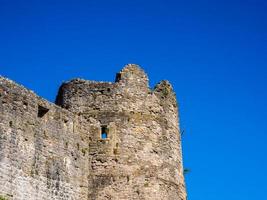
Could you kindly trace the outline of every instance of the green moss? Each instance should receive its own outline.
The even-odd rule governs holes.
[[[167,88],[163,88],[162,91],[162,93],[165,97],[169,95],[170,92],[169,91]]]
[[[0,200],[8,200],[8,198],[1,195],[0,196]]]
[[[86,152],[83,148],[81,151],[83,154],[84,157],[86,153]]]
[[[68,148],[68,144],[69,144],[67,140],[65,143],[65,148]]]
[[[118,154],[118,150],[119,149],[115,148],[114,147],[113,152],[116,156]]]
[[[35,170],[31,169],[30,174],[31,177],[34,177],[34,171]],[[1,199],[0,198],[0,200],[1,200]]]
[[[48,136],[46,131],[43,132],[44,136],[44,139],[48,139]]]
[[[82,148],[81,151],[83,154],[84,157],[85,155],[88,150],[88,148]]]

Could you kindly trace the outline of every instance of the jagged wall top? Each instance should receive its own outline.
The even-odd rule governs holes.
[[[124,110],[143,112],[148,111],[159,105],[168,102],[176,108],[176,99],[172,87],[168,81],[162,81],[155,86],[154,90],[150,90],[148,83],[148,77],[144,71],[138,65],[132,64],[127,64],[116,76],[115,82],[102,82],[90,81],[79,79],[74,79],[68,82],[62,84],[57,95],[56,104],[76,113],[82,113],[90,111],[126,111]],[[148,106],[148,102],[153,105],[155,106]]]

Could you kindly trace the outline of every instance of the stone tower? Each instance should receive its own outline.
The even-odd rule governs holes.
[[[148,77],[138,65],[128,64],[116,76],[115,82],[98,82],[75,79],[61,85],[56,100],[56,105],[48,102],[26,89],[4,78],[0,78],[0,91],[1,97],[0,114],[0,194],[14,200],[29,199],[35,200],[46,199],[119,200],[186,200],[182,161],[181,144],[176,97],[169,81],[161,81],[152,91],[148,86]]]

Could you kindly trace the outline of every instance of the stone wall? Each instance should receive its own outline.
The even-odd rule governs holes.
[[[142,69],[135,65],[128,65],[118,73],[114,83],[89,81],[77,79],[64,83],[59,90],[55,105],[44,100],[28,90],[8,80],[1,78],[0,83],[1,104],[0,127],[0,194],[6,195],[11,199],[88,199],[92,200],[113,199],[122,200],[127,199],[168,200],[186,200],[186,195],[184,182],[182,162],[181,145],[176,98],[171,85],[168,81],[161,81],[153,90],[148,87],[148,78]],[[103,138],[103,129],[108,138]]]
[[[82,130],[79,126],[79,121],[77,117],[68,111],[48,102],[37,96],[32,92],[6,79],[2,78],[0,80],[0,177],[0,194],[14,200],[29,199],[87,199],[88,187],[88,181],[87,177],[88,171],[87,151],[85,155],[82,150],[88,148],[88,137],[87,132]]]

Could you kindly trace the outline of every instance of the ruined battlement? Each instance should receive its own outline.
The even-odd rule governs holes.
[[[102,111],[110,111],[108,110],[123,111],[150,112],[155,107],[159,107],[161,104],[169,102],[165,100],[171,100],[175,109],[177,109],[175,94],[172,87],[168,81],[163,81],[156,85],[154,89],[150,89],[148,85],[148,78],[145,72],[137,65],[129,64],[124,67],[119,73],[117,73],[115,82],[102,82],[90,81],[79,79],[74,79],[65,83],[60,87],[56,101],[56,104],[74,112],[85,112],[97,110]],[[148,104],[144,104],[149,101],[154,101],[152,102],[158,106],[148,107]],[[146,97],[148,101],[143,101]],[[131,107],[132,104],[135,107]]]
[[[175,94],[171,85],[168,81],[162,81],[151,90],[148,85],[148,76],[138,65],[128,64],[117,74],[114,82],[99,82],[76,79],[63,83],[59,89],[55,104],[40,97],[33,92],[8,79],[0,77],[0,195],[13,200],[30,199],[35,200],[48,199],[59,200],[76,199],[93,200],[108,199],[185,200],[186,196],[183,173],[181,145],[177,104]]]

